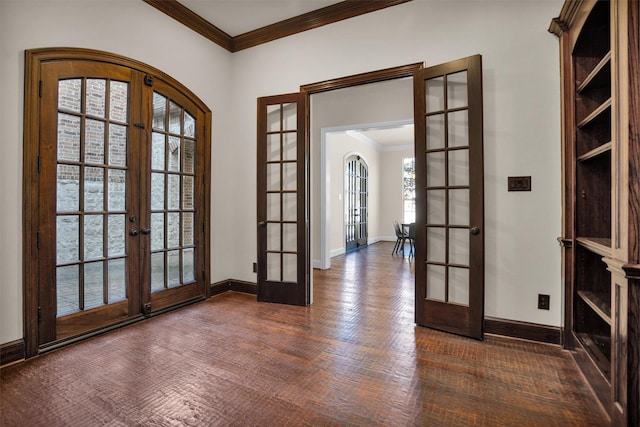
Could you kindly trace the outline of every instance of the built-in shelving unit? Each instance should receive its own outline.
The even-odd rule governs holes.
[[[563,138],[563,235],[558,239],[562,245],[565,292],[565,323],[564,344],[572,353],[576,362],[598,398],[610,415],[612,425],[640,426],[640,178],[640,101],[639,87],[640,73],[640,35],[637,30],[640,22],[640,3],[636,0],[566,0],[559,17],[552,20],[549,30],[560,37],[561,55]]]

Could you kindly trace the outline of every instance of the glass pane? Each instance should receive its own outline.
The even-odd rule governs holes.
[[[431,153],[427,153],[426,156],[427,182],[427,187],[438,187],[445,186],[445,152],[435,152]]]
[[[57,317],[79,311],[79,265],[70,265],[72,266],[58,267],[56,270],[56,287],[57,309]]]
[[[427,190],[427,224],[445,224],[445,190]]]
[[[108,215],[108,255],[111,256],[125,255],[125,215]]]
[[[268,223],[267,226],[267,250],[274,251],[280,251],[281,249],[280,243],[281,233],[281,228],[280,224]]]
[[[103,270],[103,262],[94,262],[90,263],[84,264],[84,310],[97,307],[104,304],[103,285],[104,281]]]
[[[267,161],[280,161],[281,157],[280,140],[281,134],[271,134],[267,136],[267,155],[266,157]]]
[[[103,79],[87,79],[86,84],[86,104],[85,108],[87,114],[103,118],[105,117],[106,93],[106,81]]]
[[[105,123],[96,120],[86,119],[85,124],[85,162],[96,164],[104,164],[104,147]]]
[[[164,289],[165,272],[164,257],[164,252],[157,253],[151,253],[151,292],[159,291]]]
[[[126,299],[126,290],[125,267],[125,259],[117,259],[108,261],[108,303],[114,303]]]
[[[438,77],[436,78],[429,79],[425,81],[426,111],[427,113],[431,112],[440,111],[444,110],[444,77]]]
[[[283,160],[297,160],[297,133],[288,133],[283,135]]]
[[[469,149],[464,149],[462,150],[454,150],[448,152],[449,170],[449,186],[469,186]]]
[[[470,221],[469,204],[469,190],[463,189],[456,190],[449,190],[449,224],[468,226]]]
[[[465,305],[469,305],[469,269],[461,268],[449,267],[449,302]]]
[[[450,147],[469,146],[468,131],[468,110],[449,113],[448,116],[448,146]]]
[[[80,227],[79,216],[75,215],[71,216],[57,216],[56,233],[56,259],[58,264],[77,262],[79,259],[80,254],[79,245],[79,233]]]
[[[194,173],[195,148],[195,141],[189,140],[184,140],[184,158],[183,173]]]
[[[151,249],[156,250],[165,248],[165,243],[164,238],[165,234],[164,219],[164,213],[151,213]]]
[[[447,75],[447,108],[450,109],[464,107],[468,106],[467,95],[467,70],[458,73]]]
[[[297,224],[283,224],[283,251],[290,251],[297,252]]]
[[[126,154],[127,146],[127,129],[125,126],[110,124],[109,145],[109,164],[115,166],[126,166],[127,152]]]
[[[195,131],[196,125],[195,118],[185,111],[184,112],[184,135],[188,137],[195,137]]]
[[[451,228],[449,231],[449,263],[464,265],[469,266],[469,229],[461,229]]]
[[[58,108],[77,112],[81,112],[81,101],[82,79],[72,79],[68,80],[60,80],[58,83]]]
[[[194,177],[190,176],[183,176],[182,180],[183,182],[183,195],[182,193],[183,200],[183,204],[182,209],[194,209]]]
[[[446,250],[446,233],[445,228],[428,227],[426,239],[427,239],[427,261],[434,262],[446,262],[445,254]]]
[[[169,251],[167,255],[168,259],[168,288],[179,286],[180,284],[180,253],[179,249],[174,251]]]
[[[163,210],[165,206],[165,175],[161,173],[152,173],[151,180],[151,208],[154,210]]]
[[[267,220],[275,220],[277,221],[281,219],[280,214],[280,193],[267,193]]]
[[[194,214],[186,212],[182,214],[183,216],[183,246],[188,246],[194,244]]]
[[[105,185],[104,169],[92,167],[85,167],[84,200],[84,211],[104,211],[104,183]]]
[[[180,213],[175,212],[167,214],[167,247],[171,248],[174,247],[178,247],[180,244]]]
[[[169,123],[169,133],[180,134],[181,132],[181,109],[178,105],[171,101],[170,100]]]
[[[297,194],[287,193],[283,195],[283,211],[282,220],[287,221],[297,221]]]
[[[108,211],[125,211],[126,193],[126,171],[123,170],[109,169],[108,196]]]
[[[267,106],[267,131],[270,132],[281,131],[280,122],[280,105],[278,104],[276,105],[271,105]]]
[[[74,161],[76,162],[80,160],[80,140],[81,130],[80,125],[81,121],[79,117],[60,113],[58,117],[57,148],[57,158],[61,161]]]
[[[444,114],[435,115],[426,117],[426,144],[427,150],[440,149],[445,147],[444,122]]]
[[[168,201],[167,208],[175,210],[179,209],[180,203],[180,175],[168,175],[168,182],[167,197]]]
[[[169,136],[168,141],[168,145],[167,147],[169,155],[168,156],[168,165],[167,170],[172,171],[180,171],[180,137]]]
[[[297,255],[293,254],[283,254],[283,281],[288,282],[297,282]]]
[[[79,211],[80,199],[80,187],[79,178],[80,168],[77,166],[64,165],[60,164],[57,167],[57,212],[72,212]]]
[[[274,164],[267,164],[267,191],[276,191],[280,190],[280,163]]]
[[[124,82],[112,81],[110,83],[110,115],[109,113],[110,120],[123,122],[127,122],[128,102],[128,84]]]
[[[165,170],[165,135],[157,132],[152,132],[152,151],[151,168],[155,170]]]
[[[84,218],[84,260],[89,260],[103,257],[104,250],[103,245],[104,240],[103,223],[103,215],[86,215]]]
[[[182,283],[187,283],[195,281],[194,262],[195,252],[193,248],[183,249],[183,278]]]
[[[153,97],[153,130],[165,130],[166,106],[166,98],[158,93],[154,92]]]
[[[297,130],[297,103],[291,103],[289,104],[283,104],[282,108],[283,116],[283,130]]]
[[[296,174],[297,170],[297,163],[282,163],[283,171],[283,190],[287,191],[291,191],[291,190],[295,191],[297,187],[297,178]]]
[[[426,293],[427,299],[441,301],[445,301],[446,292],[445,281],[445,266],[427,265],[426,277],[427,285]]]
[[[267,253],[267,266],[266,276],[268,281],[281,281],[281,254],[277,253]]]

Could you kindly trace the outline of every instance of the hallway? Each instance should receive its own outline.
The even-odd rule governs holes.
[[[607,420],[567,352],[555,346],[491,336],[480,342],[413,325],[413,267],[406,257],[391,256],[393,243],[383,242],[332,260],[332,270],[314,271],[314,304],[306,308],[256,302],[254,295],[229,292],[204,301],[0,370],[0,426],[94,426],[98,425],[131,426],[225,426],[318,425],[453,426],[485,425],[522,426],[605,425]]]

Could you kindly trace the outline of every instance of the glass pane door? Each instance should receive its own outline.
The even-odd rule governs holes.
[[[121,316],[126,316],[128,258],[126,249],[125,228],[127,209],[127,196],[126,185],[129,171],[127,163],[128,137],[129,83],[110,79],[85,78],[59,79],[58,86],[56,185],[56,305],[57,318],[120,302]]]

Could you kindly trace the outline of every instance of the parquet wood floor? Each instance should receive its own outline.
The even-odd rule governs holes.
[[[310,308],[258,303],[253,295],[229,292],[194,305],[93,338],[7,368],[0,371],[0,424],[4,426],[360,426],[604,426],[608,422],[568,354],[556,346],[490,336],[481,342],[415,326],[413,322],[413,265],[405,258],[390,255],[393,244],[380,243],[350,255],[334,258],[331,270],[314,272],[315,302]]]

